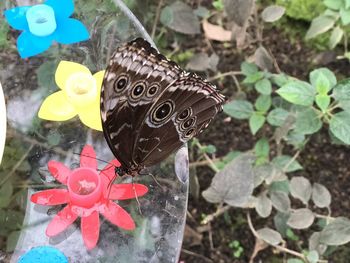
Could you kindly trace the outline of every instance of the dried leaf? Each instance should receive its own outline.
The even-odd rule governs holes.
[[[246,22],[249,18],[252,12],[254,5],[254,1],[252,0],[224,0],[224,8],[225,12],[229,18],[235,22],[238,25],[242,27]]]
[[[273,68],[273,59],[267,50],[262,46],[261,46],[255,51],[254,58],[255,64],[260,68],[264,70],[271,71]]]
[[[237,157],[216,174],[213,179],[209,188],[202,193],[203,197],[209,202],[216,203],[224,202],[232,206],[243,207],[247,204],[252,193],[254,188],[254,176],[253,169],[252,165],[254,161],[254,157],[253,154],[247,153],[241,155]]]
[[[287,222],[287,224],[291,227],[295,229],[305,229],[312,225],[313,222],[315,217],[311,210],[310,210],[307,208],[301,208],[303,209],[298,209],[292,212],[292,213]]]
[[[215,71],[218,63],[219,62],[219,58],[215,53],[213,54],[209,57],[208,54],[204,53],[198,53],[191,57],[191,58],[186,67],[191,70],[196,71],[204,71],[208,69]]]
[[[225,41],[231,41],[232,37],[232,32],[224,29],[225,28],[219,27],[221,26],[214,25],[205,20],[202,22],[203,28],[206,38],[213,40],[224,42]]]
[[[312,191],[312,199],[316,206],[320,207],[321,208],[327,207],[330,205],[331,201],[331,195],[326,187],[320,184],[316,183],[314,183]]]
[[[300,176],[301,177],[293,177],[290,182],[290,190],[293,197],[299,199],[300,199],[306,206],[311,196],[312,190],[311,184],[310,184],[309,180],[304,177]]]
[[[200,22],[198,18],[194,13],[191,7],[184,3],[180,1],[176,1],[170,5],[163,8],[160,19],[163,24],[173,30],[185,34],[200,34]]]
[[[272,245],[277,245],[282,242],[282,238],[280,234],[276,231],[266,227],[258,230],[257,231],[259,238],[260,238],[266,242]]]

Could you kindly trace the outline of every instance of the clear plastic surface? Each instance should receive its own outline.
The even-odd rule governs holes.
[[[52,246],[60,250],[68,258],[69,262],[177,262],[180,253],[186,215],[188,192],[188,167],[187,148],[183,148],[175,155],[170,156],[167,160],[147,170],[153,175],[140,175],[133,178],[133,183],[140,183],[146,185],[150,191],[144,196],[139,198],[139,204],[135,199],[117,202],[132,216],[136,224],[136,229],[132,231],[125,231],[113,225],[100,216],[100,231],[99,240],[96,247],[89,251],[84,245],[81,232],[79,219],[64,232],[52,238],[46,236],[45,231],[49,223],[58,211],[62,210],[62,205],[49,207],[33,204],[30,200],[30,196],[37,191],[53,188],[62,188],[62,184],[56,182],[48,171],[47,164],[50,160],[58,161],[73,169],[79,167],[79,154],[86,144],[92,145],[99,159],[97,168],[101,169],[114,157],[106,143],[102,132],[90,129],[82,124],[78,117],[62,122],[46,121],[38,118],[38,109],[45,98],[58,90],[54,75],[56,67],[61,60],[77,62],[89,68],[92,73],[105,69],[110,56],[118,45],[138,37],[142,37],[151,42],[150,38],[140,23],[120,0],[89,1],[77,0],[75,4],[74,16],[87,26],[90,33],[90,40],[72,45],[52,45],[46,52],[26,60],[19,58],[14,47],[15,41],[8,48],[9,57],[0,63],[0,80],[2,84],[6,101],[8,123],[4,156],[0,169],[0,184],[13,183],[15,195],[19,188],[26,199],[24,223],[20,229],[20,236],[10,262],[17,262],[19,257],[36,246]],[[131,183],[132,177],[117,178],[117,183],[126,182]],[[42,1],[17,1],[17,4],[38,4]],[[13,7],[13,1],[5,1],[3,5],[7,9]]]

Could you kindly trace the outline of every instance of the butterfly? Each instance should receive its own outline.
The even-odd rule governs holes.
[[[121,165],[115,170],[120,176],[127,174],[133,176],[138,175],[143,168],[149,167],[162,161],[196,135],[202,132],[210,123],[218,112],[222,111],[225,97],[218,92],[215,86],[193,73],[189,73],[183,70],[174,62],[169,60],[155,49],[146,40],[138,38],[119,47],[112,56],[106,70],[101,90],[101,116],[104,135],[108,145],[116,158],[120,161]]]

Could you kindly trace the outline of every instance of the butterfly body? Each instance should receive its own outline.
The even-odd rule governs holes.
[[[107,142],[113,153],[121,163],[121,168],[117,171],[119,175],[126,174],[136,176],[143,168],[151,166],[163,160],[170,154],[179,148],[190,139],[207,127],[216,114],[221,111],[225,98],[218,92],[214,86],[192,73],[185,72],[175,63],[166,59],[163,55],[159,54],[147,41],[139,38],[118,48],[112,57],[106,71],[101,91],[101,115],[104,134]]]

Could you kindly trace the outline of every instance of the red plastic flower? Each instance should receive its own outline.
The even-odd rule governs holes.
[[[97,165],[96,154],[94,150],[91,146],[87,145],[83,148],[80,158],[80,167],[76,169],[72,170],[60,162],[52,161],[48,161],[48,168],[50,172],[58,181],[67,186],[67,189],[52,189],[43,191],[36,193],[31,196],[31,201],[37,204],[44,205],[51,205],[67,204],[64,209],[59,212],[49,224],[46,230],[46,235],[51,237],[61,233],[79,217],[81,217],[81,230],[84,242],[87,248],[91,249],[96,246],[99,236],[99,212],[113,224],[126,230],[134,230],[135,224],[131,216],[120,206],[111,200],[124,200],[142,196],[148,192],[148,188],[141,184],[115,184],[108,188],[111,181],[115,176],[115,167],[121,164],[116,160],[111,161],[101,172],[97,172]]]

